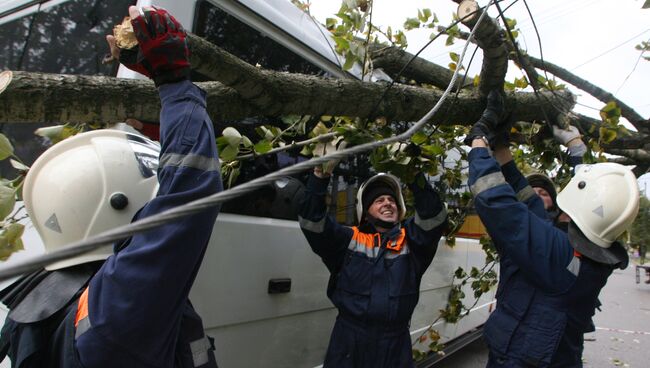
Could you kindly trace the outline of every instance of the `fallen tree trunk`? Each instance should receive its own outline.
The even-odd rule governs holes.
[[[386,85],[352,80],[326,79],[311,76],[288,74],[275,78],[279,73],[268,73],[266,83],[277,85],[275,99],[284,102],[271,112],[253,105],[234,90],[218,82],[196,83],[208,93],[208,111],[215,121],[234,120],[254,116],[285,115],[324,115],[361,117],[382,116],[392,121],[415,121],[422,117],[440,98],[441,91],[402,85],[393,86],[374,112],[373,109],[384,93]],[[128,117],[148,121],[157,121],[160,107],[158,96],[153,82],[97,76],[60,75],[24,72],[13,72],[4,92],[0,93],[0,123],[42,122],[52,124],[71,123],[97,123],[123,121]],[[446,125],[456,124],[471,125],[480,117],[483,107],[482,98],[475,93],[463,92],[456,98],[448,98],[440,109],[440,113],[433,118],[432,123]],[[549,109],[558,104],[560,99],[572,98],[570,93],[545,94],[545,103],[540,104],[532,93],[517,93],[507,95],[507,103],[513,120],[532,121],[539,119],[539,107]]]

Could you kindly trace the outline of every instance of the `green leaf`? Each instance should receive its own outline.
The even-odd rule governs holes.
[[[24,229],[24,225],[14,222],[6,226],[4,230],[4,234],[9,242],[9,243],[13,243],[18,240],[19,240],[22,235],[23,235]]]
[[[4,220],[7,216],[11,214],[15,206],[15,190],[6,186],[0,186],[0,221]]]
[[[0,261],[4,261],[8,259],[12,254],[16,252],[24,249],[23,243],[21,239],[17,239],[13,242],[9,242],[3,231],[0,235]]]
[[[418,9],[418,18],[422,23],[426,23],[427,22],[431,15],[431,13],[430,9]]]
[[[59,125],[55,126],[51,126],[39,128],[33,133],[35,134],[42,137],[47,138],[53,141],[60,136],[63,132],[65,125]]]
[[[20,171],[28,171],[29,169],[29,167],[13,159],[10,159],[10,162],[13,168],[14,167],[16,169]]]
[[[424,154],[425,152],[427,156],[438,156],[444,154],[445,151],[443,147],[439,145],[433,145],[425,145],[421,147]]]
[[[350,48],[350,44],[348,40],[343,37],[337,36],[335,36],[334,39],[335,42],[337,47],[337,51],[341,54],[342,54]]]
[[[528,87],[528,82],[525,76],[520,79],[519,78],[515,78],[515,83],[514,83],[517,88],[519,88],[523,89]]]
[[[227,161],[232,161],[236,158],[239,153],[239,148],[235,146],[227,145],[220,153],[220,158],[224,161],[229,162]]]
[[[357,58],[356,57],[353,53],[349,52],[347,52],[345,56],[346,60],[343,66],[343,70],[349,70],[353,67],[355,63]]]
[[[242,136],[242,143],[245,148],[249,148],[253,146],[253,144],[251,140],[246,136]]]
[[[419,145],[422,144],[427,141],[428,137],[425,133],[421,132],[417,132],[411,137],[411,141],[414,143]]]
[[[457,278],[463,278],[467,276],[467,275],[463,269],[464,268],[458,267],[454,273],[454,276]]]
[[[616,140],[617,133],[615,130],[606,128],[607,127],[602,127],[599,129],[600,137],[600,141],[606,143],[611,143],[615,138]]]
[[[455,61],[453,62],[458,63],[459,61],[459,56],[458,54],[454,52],[450,52],[449,54],[452,61]]]
[[[3,134],[0,134],[0,160],[3,160],[13,155],[14,151],[14,149],[11,143],[7,137]]]
[[[424,21],[426,21],[431,17],[433,13],[432,12],[429,8],[424,8],[423,10],[422,8],[422,13],[425,19]],[[435,23],[435,20],[434,21]]]
[[[330,130],[329,129],[326,125],[321,122],[320,122],[316,124],[311,133],[312,136],[315,137],[325,134],[329,133]]]
[[[454,36],[448,36],[448,37],[445,42],[446,46],[450,46],[454,44],[455,38]]]
[[[233,168],[230,173],[227,184],[228,189],[229,187],[230,189],[235,182],[238,177],[240,172],[239,168]]]
[[[235,128],[231,127],[228,127],[223,130],[222,135],[227,141],[229,146],[234,147],[238,147],[242,139],[242,137],[240,133]]]
[[[420,21],[416,18],[407,18],[407,19],[404,23],[404,27],[406,30],[410,30],[415,29],[420,27]]]
[[[331,30],[335,28],[337,24],[337,20],[334,18],[326,18],[326,28],[329,30]]]
[[[273,147],[270,141],[262,140],[255,144],[254,149],[256,153],[263,154],[269,152]]]

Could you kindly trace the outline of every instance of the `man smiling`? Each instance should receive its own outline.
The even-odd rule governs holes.
[[[420,279],[433,259],[447,219],[446,210],[438,195],[425,180],[415,180],[426,183],[422,188],[414,183],[409,186],[414,195],[416,215],[403,221],[406,210],[399,180],[393,176],[381,173],[372,177],[360,186],[357,196],[357,213],[361,224],[357,227],[348,227],[340,225],[327,216],[325,200],[330,175],[317,167],[308,182],[300,216],[300,225],[313,251],[321,257],[331,274],[327,291],[327,295],[339,311],[323,366],[340,368],[351,367],[413,367],[409,329],[409,322],[419,297]]]

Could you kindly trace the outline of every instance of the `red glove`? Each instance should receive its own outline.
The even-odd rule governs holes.
[[[190,73],[189,52],[186,39],[186,34],[182,26],[166,10],[159,8],[144,10],[144,15],[130,20],[140,47],[128,50],[123,50],[120,54],[120,62],[130,69],[152,78],[157,86],[166,83],[171,83],[189,78]]]

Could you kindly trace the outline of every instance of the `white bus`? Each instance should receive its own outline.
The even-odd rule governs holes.
[[[218,218],[210,244],[190,297],[196,309],[202,317],[207,334],[215,338],[217,362],[221,368],[254,367],[316,367],[322,364],[337,311],[325,295],[329,275],[327,269],[311,250],[299,228],[295,208],[290,204],[301,187],[294,181],[282,180],[245,198],[225,204]],[[269,69],[342,78],[359,78],[359,67],[343,72],[341,58],[334,53],[329,32],[287,0],[161,0],[136,2],[138,6],[157,5],[166,8],[189,30],[248,62]],[[54,0],[48,1],[0,0],[0,69],[23,70],[55,73],[116,75],[125,78],[137,78],[136,74],[123,67],[105,66],[100,62],[107,50],[104,37],[123,17],[132,1]],[[448,246],[442,238],[435,259],[422,279],[419,302],[411,322],[411,334],[414,341],[426,330],[446,306],[454,272],[459,266],[467,270],[484,265],[485,256],[477,239],[458,238],[454,247]],[[471,290],[467,287],[465,305],[477,305],[470,314],[454,325],[438,322],[434,327],[447,345],[447,354],[476,339],[494,304],[494,291],[484,294],[476,304]],[[356,188],[362,179],[346,174],[334,180],[332,212],[340,222],[350,225],[354,220],[354,201]],[[25,150],[17,154],[31,162],[45,147],[30,134],[40,123],[5,125],[0,129]],[[242,172],[242,180],[276,169],[285,158],[254,163]],[[40,251],[36,237],[28,234],[26,251],[16,254],[5,263]],[[421,367],[434,365],[441,356],[434,354],[419,363]],[[425,351],[427,343],[414,346]],[[196,74],[193,80],[201,80],[202,76]]]

